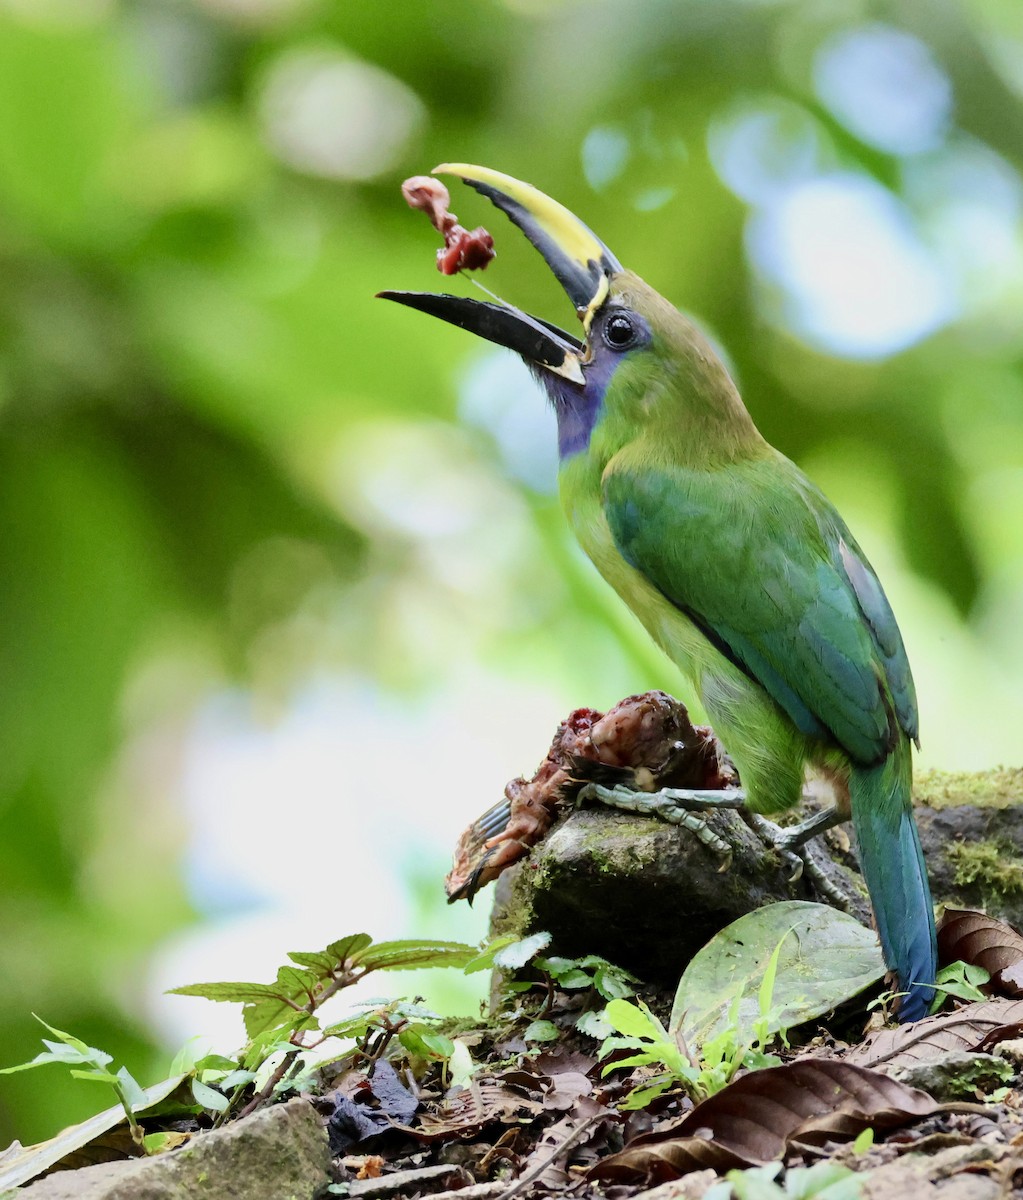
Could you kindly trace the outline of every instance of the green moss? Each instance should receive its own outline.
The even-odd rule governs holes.
[[[917,803],[937,809],[942,809],[967,805],[1002,809],[1023,803],[1023,767],[998,767],[987,771],[975,772],[948,772],[933,770],[921,773],[914,779],[914,798]]]
[[[954,872],[954,881],[957,886],[964,887],[979,885],[983,891],[991,891],[998,895],[1023,891],[1023,866],[1014,857],[1013,851],[992,841],[954,842],[947,847],[946,857]]]

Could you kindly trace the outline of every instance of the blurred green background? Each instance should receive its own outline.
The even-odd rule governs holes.
[[[376,935],[480,936],[486,913],[445,909],[439,886],[455,836],[518,771],[531,772],[565,711],[678,681],[569,542],[557,508],[552,421],[518,361],[449,328],[371,298],[382,287],[437,289],[432,229],[400,201],[399,181],[444,160],[479,162],[532,181],[579,213],[628,265],[705,324],[726,355],[761,430],[827,490],[871,555],[901,621],[921,696],[924,765],[983,767],[1018,758],[1023,659],[1023,12],[1017,0],[833,2],[466,0],[392,5],[356,0],[0,0],[0,1061],[23,1061],[39,1049],[31,1010],[109,1050],[146,1084],[165,1074],[170,1050],[215,1007],[159,995],[162,988],[205,978],[267,978],[286,949],[310,949],[361,927]],[[38,1139],[108,1103],[108,1097],[51,1069],[0,1080],[0,1141]],[[454,211],[494,231],[500,255],[484,282],[512,300],[564,325],[567,304],[533,250],[479,197],[453,183]]]

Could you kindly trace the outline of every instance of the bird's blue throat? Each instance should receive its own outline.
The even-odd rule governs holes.
[[[559,454],[561,461],[587,450],[593,430],[599,420],[605,395],[614,373],[621,360],[610,356],[598,356],[586,369],[586,384],[581,386],[542,368],[535,369],[534,373],[544,386],[553,404],[557,418]]]

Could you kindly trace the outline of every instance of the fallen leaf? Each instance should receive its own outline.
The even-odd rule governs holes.
[[[868,1126],[881,1131],[933,1113],[938,1108],[931,1096],[892,1080],[886,1075],[836,1060],[807,1058],[743,1076],[698,1106],[673,1126],[637,1138],[622,1151],[601,1161],[589,1172],[592,1178],[653,1183],[666,1181],[701,1168],[724,1169],[762,1165],[782,1157],[790,1144],[821,1144],[828,1140],[850,1140]]]
[[[593,1084],[586,1075],[576,1072],[562,1072],[550,1077],[544,1088],[544,1107],[549,1110],[562,1111],[569,1110],[580,1097],[590,1095],[593,1089]]]
[[[888,1070],[898,1067],[936,1060],[949,1052],[978,1050],[988,1043],[996,1033],[999,1041],[1016,1035],[1012,1031],[1023,1025],[1023,1000],[997,999],[968,1005],[954,1012],[933,1016],[912,1024],[878,1031],[843,1056],[845,1062]]]
[[[455,1095],[446,1098],[432,1111],[423,1112],[415,1127],[402,1127],[402,1131],[407,1133],[421,1141],[430,1142],[472,1132],[492,1123],[519,1124],[528,1122],[544,1111],[544,1104],[539,1100],[525,1096],[497,1082],[474,1083]]]
[[[1023,997],[1023,936],[1009,925],[986,914],[970,910],[946,909],[938,928],[938,945],[939,963],[944,964],[960,961],[979,966],[990,972],[991,980],[986,989],[1013,998]]]

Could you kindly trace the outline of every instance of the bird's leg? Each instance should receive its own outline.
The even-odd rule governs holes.
[[[831,806],[815,813],[810,817],[794,825],[785,827],[773,826],[773,843],[779,851],[795,852],[800,850],[809,839],[825,832],[848,819],[848,815],[841,812],[837,806]]]
[[[579,801],[595,801],[609,807],[656,817],[670,824],[678,825],[690,831],[705,845],[716,853],[731,856],[731,847],[696,813],[717,808],[739,809],[745,801],[745,793],[738,789],[711,791],[697,791],[667,788],[656,792],[642,792],[620,785],[609,787],[591,782],[584,785],[578,794]]]
[[[790,882],[798,880],[804,872],[818,893],[833,906],[847,912],[852,909],[857,898],[854,893],[842,886],[818,859],[818,854],[828,862],[818,848],[808,845],[809,839],[832,828],[846,819],[836,807],[822,810],[794,826],[783,828],[756,813],[746,813],[749,826],[793,869]]]
[[[740,788],[702,791],[698,790],[665,788],[655,792],[637,791],[622,785],[610,787],[590,782],[578,794],[579,801],[595,801],[609,807],[655,817],[687,829],[717,854],[731,856],[731,847],[697,814],[715,809],[740,809],[746,801],[746,793]],[[805,844],[812,838],[827,831],[847,819],[837,807],[833,806],[822,810],[796,825],[783,828],[756,813],[743,813],[750,826],[770,849],[774,850],[791,869],[790,881],[797,881],[804,872],[818,893],[826,900],[844,911],[848,911],[854,899],[819,862],[813,847]]]

